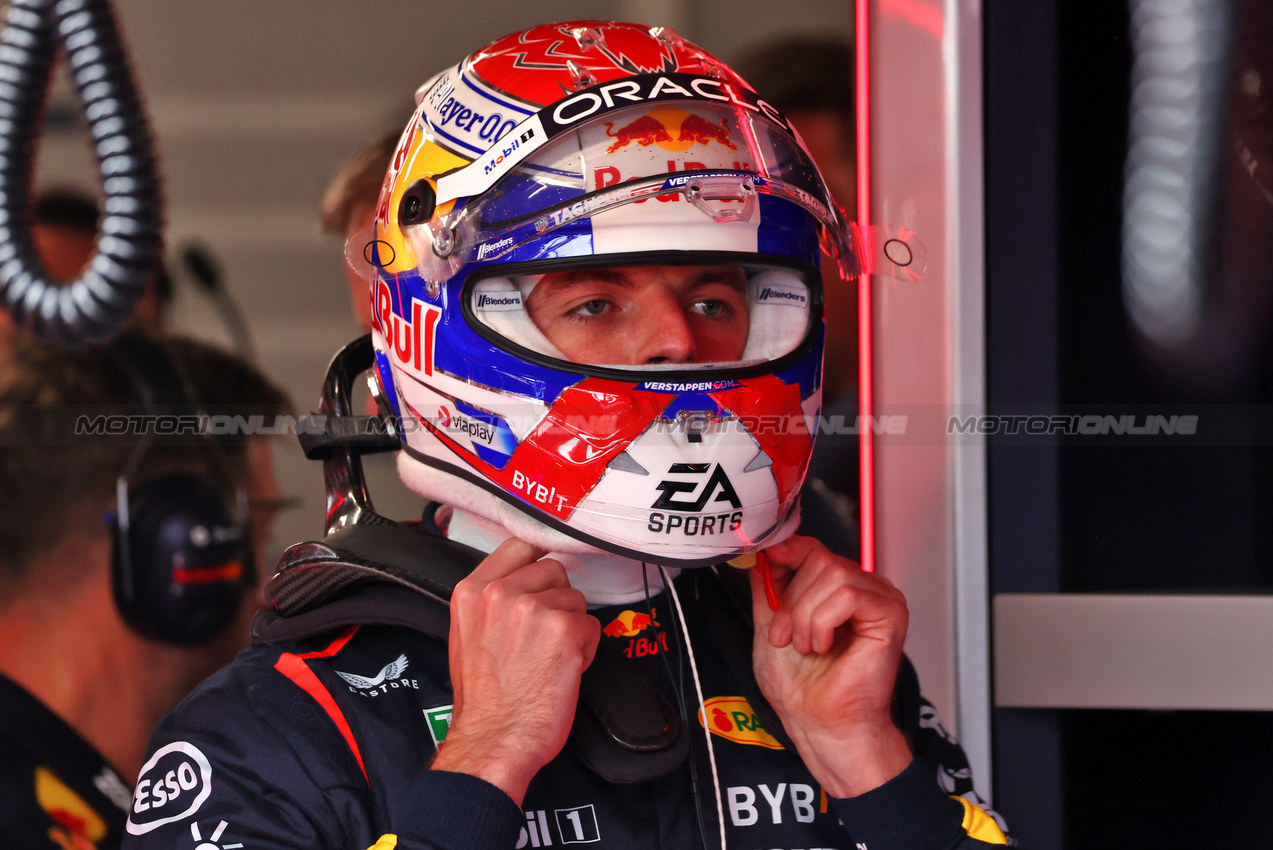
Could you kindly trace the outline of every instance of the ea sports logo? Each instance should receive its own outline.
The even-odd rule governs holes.
[[[662,480],[654,488],[662,493],[651,506],[651,509],[699,512],[707,508],[711,510],[717,507],[716,502],[724,502],[736,509],[741,507],[740,499],[721,465],[694,463],[673,463],[669,469],[669,474],[700,476],[710,474],[703,483],[693,480]]]

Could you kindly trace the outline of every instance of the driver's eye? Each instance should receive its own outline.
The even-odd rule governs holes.
[[[608,303],[603,300],[597,299],[586,302],[578,307],[577,311],[583,314],[592,316],[601,315],[605,310]]]

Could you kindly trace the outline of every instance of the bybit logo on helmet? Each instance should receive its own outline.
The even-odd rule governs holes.
[[[514,470],[511,483],[513,488],[517,493],[544,505],[555,506],[559,511],[564,509],[567,496],[563,494],[558,494],[556,486],[544,484],[518,470]]]

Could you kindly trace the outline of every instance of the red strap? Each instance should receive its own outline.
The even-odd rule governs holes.
[[[763,581],[765,595],[769,608],[776,613],[781,606],[773,581],[771,566],[767,554],[763,550],[756,552],[756,559],[755,568]]]
[[[360,627],[354,624],[325,649],[304,654],[282,653],[274,667],[308,693],[326,712],[344,737],[364,776],[369,783],[361,754],[348,722],[330,693],[307,664],[305,659],[332,656],[339,653]]]

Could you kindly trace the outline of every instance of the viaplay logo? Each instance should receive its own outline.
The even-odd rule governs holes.
[[[697,145],[718,144],[732,151],[738,150],[731,140],[730,131],[725,118],[715,123],[682,109],[669,106],[659,106],[631,122],[616,129],[612,122],[604,122],[607,136],[616,140],[606,148],[606,154],[611,154],[631,144],[646,147],[656,146],[664,150],[676,153],[683,152]]]

